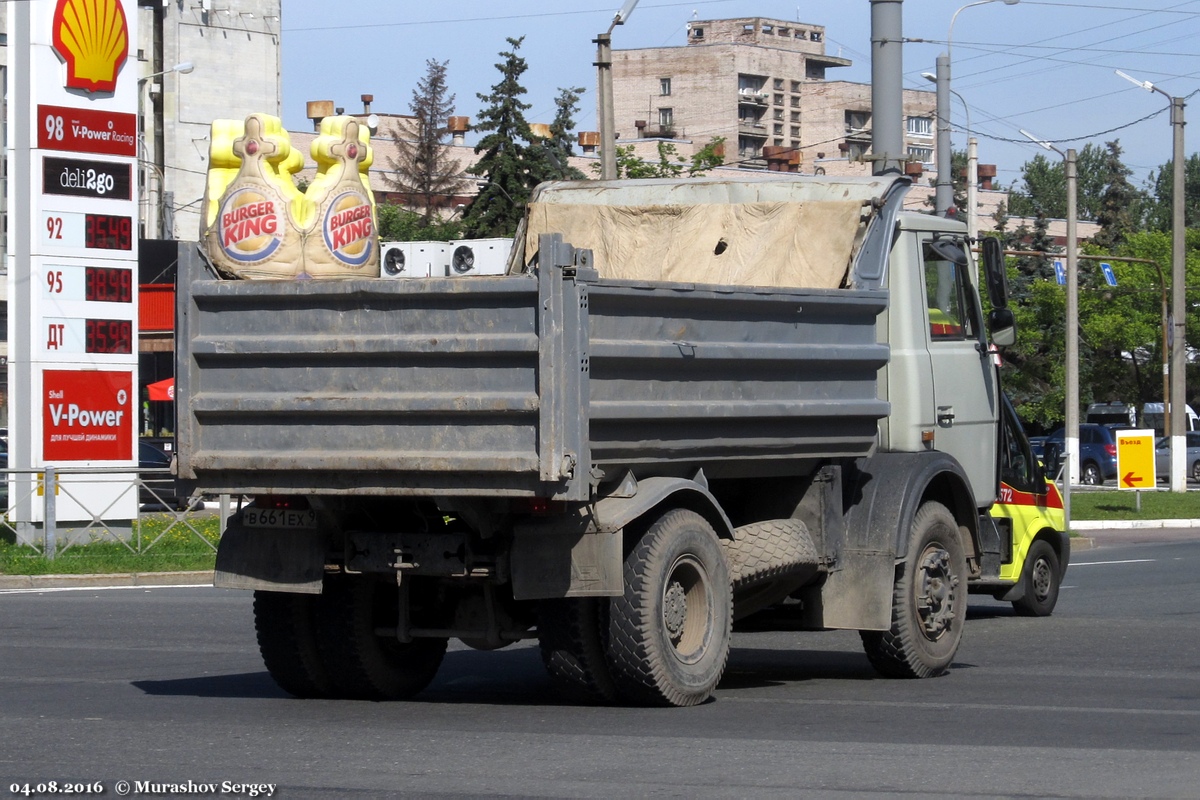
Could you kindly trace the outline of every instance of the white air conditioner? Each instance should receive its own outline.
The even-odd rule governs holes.
[[[380,277],[388,279],[415,277],[412,267],[411,242],[384,242],[381,247],[380,258]]]
[[[453,277],[472,275],[501,275],[506,273],[507,265],[514,240],[507,238],[455,240],[450,243],[450,261],[448,270],[445,274]]]

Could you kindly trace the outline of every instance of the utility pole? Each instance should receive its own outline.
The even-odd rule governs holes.
[[[937,117],[936,148],[937,171],[935,193],[935,214],[943,218],[953,205],[952,149],[950,117],[950,56],[944,53],[936,58],[936,113]]]
[[[903,65],[902,0],[871,0],[872,114],[872,148],[873,174],[877,175],[902,171],[907,157],[904,146],[903,93]]]
[[[601,168],[601,180],[612,180],[617,179],[615,117],[613,93],[611,35],[616,26],[624,24],[640,0],[628,0],[625,4],[615,15],[607,32],[598,35],[594,42],[597,46],[597,55],[595,65],[598,70],[598,100],[600,108]]]

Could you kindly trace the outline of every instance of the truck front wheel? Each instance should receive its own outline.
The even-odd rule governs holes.
[[[409,698],[424,689],[435,677],[447,648],[447,638],[419,638],[403,644],[395,638],[399,607],[398,586],[368,575],[348,576],[327,576],[318,607],[317,622],[322,659],[333,679],[337,695],[348,699],[392,700]]]
[[[628,701],[652,705],[692,706],[705,701],[716,688],[727,662],[732,631],[732,597],[729,574],[718,539],[712,527],[697,513],[676,508],[657,518],[624,560],[624,595],[613,599],[610,605],[608,659],[618,691]]]
[[[880,673],[890,677],[922,678],[943,674],[950,665],[959,645],[965,620],[967,599],[966,562],[958,526],[953,516],[943,504],[931,501],[924,504],[915,515],[906,557],[898,567],[893,592],[891,629],[884,631],[863,631],[861,636],[868,659]]]

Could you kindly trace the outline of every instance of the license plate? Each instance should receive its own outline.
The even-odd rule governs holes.
[[[245,527],[254,528],[273,528],[310,529],[318,527],[315,512],[310,510],[257,508],[251,507],[243,510],[242,522]]]

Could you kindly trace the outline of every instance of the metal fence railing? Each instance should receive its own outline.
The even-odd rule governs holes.
[[[0,522],[0,536],[30,547],[49,561],[74,547],[99,541],[117,542],[133,554],[145,553],[172,535],[182,533],[216,551],[216,544],[197,527],[201,516],[219,515],[219,531],[223,531],[230,514],[230,497],[181,496],[177,493],[175,481],[168,468],[97,468],[75,469],[48,467],[41,470],[0,470],[0,506],[5,510]],[[152,527],[144,524],[152,518],[157,522]],[[137,508],[133,519],[129,519],[131,508]]]

